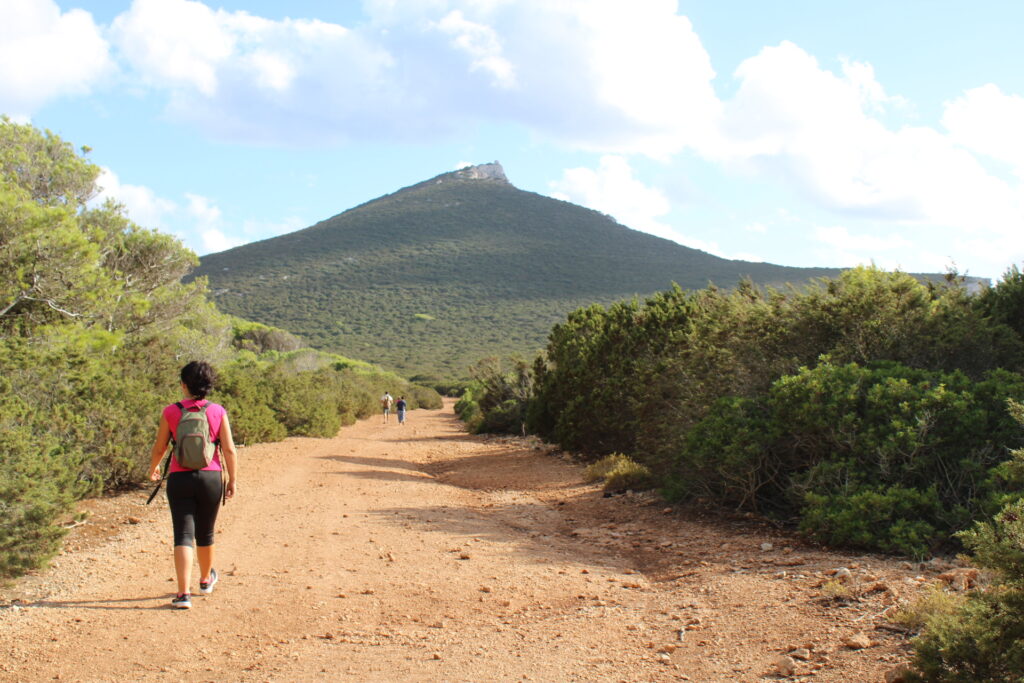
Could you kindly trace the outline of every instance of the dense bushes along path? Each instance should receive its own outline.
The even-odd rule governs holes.
[[[144,493],[99,502],[90,523],[75,530],[55,568],[3,589],[0,614],[0,680],[472,681],[698,681],[759,681],[781,652],[808,646],[810,660],[796,660],[800,671],[817,670],[816,681],[875,681],[903,658],[903,639],[877,626],[894,593],[908,594],[910,574],[894,561],[819,552],[751,524],[685,518],[639,497],[602,498],[597,488],[582,484],[580,468],[522,440],[490,440],[465,434],[448,405],[441,411],[414,411],[404,428],[370,419],[345,428],[333,439],[294,439],[243,449],[239,497],[224,510],[218,542],[222,580],[212,597],[197,597],[190,613],[168,610],[172,573],[166,504],[143,507]],[[862,586],[880,582],[886,586],[847,606],[823,600],[817,587],[838,566],[847,566]],[[856,651],[841,642],[860,631],[875,645]]]

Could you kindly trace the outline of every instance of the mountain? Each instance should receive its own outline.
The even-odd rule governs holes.
[[[447,378],[464,376],[469,365],[486,355],[530,355],[542,347],[550,328],[573,309],[594,303],[609,303],[666,289],[675,281],[685,288],[703,288],[710,282],[729,287],[747,275],[757,283],[778,285],[838,274],[837,269],[809,269],[727,260],[628,228],[602,213],[513,187],[497,162],[447,173],[368,202],[302,230],[204,257],[193,276],[207,276],[220,310],[286,329],[303,337],[314,347],[370,361],[409,375],[428,374]]]

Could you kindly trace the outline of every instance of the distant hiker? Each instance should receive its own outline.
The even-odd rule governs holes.
[[[168,472],[166,493],[172,517],[177,594],[171,601],[173,607],[183,609],[191,608],[190,591],[194,542],[200,568],[200,594],[210,594],[219,578],[214,567],[214,528],[220,504],[236,494],[236,451],[227,414],[223,407],[206,399],[216,380],[215,370],[205,361],[193,361],[184,366],[180,373],[182,400],[165,408],[162,413],[157,436],[151,453],[150,480],[161,481],[160,464],[169,443],[173,445],[164,469]]]
[[[400,425],[404,425],[406,413],[407,403],[402,395],[395,404],[397,415],[398,421]]]
[[[383,423],[387,425],[390,413],[394,399],[387,390],[380,400],[383,413]]]

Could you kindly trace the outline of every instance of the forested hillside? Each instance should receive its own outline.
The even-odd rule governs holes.
[[[838,274],[836,270],[787,268],[768,264],[726,260],[630,229],[595,211],[518,189],[500,177],[480,177],[471,169],[443,175],[372,201],[300,231],[203,257],[196,274],[208,277],[216,301],[223,310],[292,331],[317,348],[366,359],[407,373],[461,377],[476,358],[496,354],[531,355],[542,347],[549,328],[577,307],[651,294],[676,282],[685,288],[701,288],[712,282],[731,287],[745,276],[765,285],[804,282],[813,277]]]
[[[181,398],[177,371],[192,358],[211,361],[222,374],[212,398],[228,407],[237,439],[244,443],[281,439],[290,434],[333,436],[342,424],[373,412],[380,391],[406,392],[412,404],[441,405],[437,394],[368,364],[303,348],[290,333],[224,315],[208,300],[204,280],[181,283],[198,261],[176,238],[132,224],[117,204],[94,205],[99,169],[56,135],[4,119],[0,121],[0,512],[0,579],[38,566],[56,551],[74,501],[88,495],[141,482],[162,406]]]

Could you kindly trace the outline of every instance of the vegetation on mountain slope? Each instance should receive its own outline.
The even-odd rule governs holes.
[[[548,330],[569,312],[582,306],[650,294],[676,283],[688,288],[702,288],[712,281],[731,286],[746,275],[760,283],[780,285],[838,273],[830,269],[804,269],[726,260],[624,227],[602,214],[568,203],[520,190],[502,180],[462,178],[456,171],[372,201],[300,231],[203,257],[196,275],[208,277],[218,305],[225,311],[290,330],[317,348],[366,359],[409,373],[459,379],[478,358],[491,355],[532,355],[542,348]]]
[[[288,434],[332,436],[341,424],[376,410],[376,397],[386,389],[437,406],[437,394],[367,364],[302,348],[290,333],[223,315],[207,300],[204,280],[181,283],[198,259],[174,238],[132,224],[117,204],[92,205],[99,169],[57,136],[0,119],[0,514],[0,578],[38,566],[57,550],[63,532],[59,525],[77,499],[98,491],[141,482],[161,407],[180,398],[177,378],[180,367],[191,358],[211,361],[222,370],[222,384],[212,398],[228,406],[241,442],[278,439]]]

